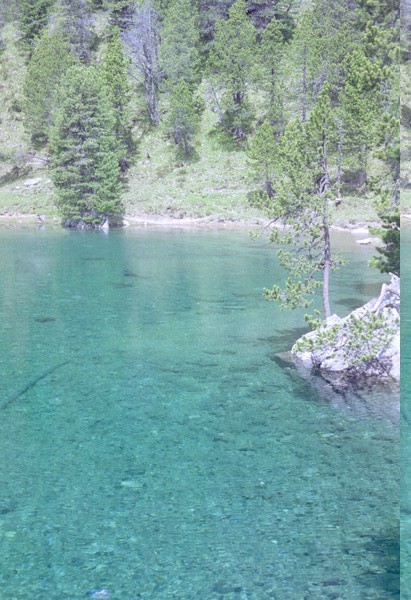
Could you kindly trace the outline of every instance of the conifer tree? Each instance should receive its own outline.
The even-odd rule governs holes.
[[[199,110],[192,91],[184,81],[181,81],[173,87],[170,98],[170,108],[167,125],[168,129],[173,136],[175,142],[181,151],[184,157],[188,157],[194,150],[192,143],[194,137],[198,130],[200,121]]]
[[[91,60],[92,51],[96,38],[94,31],[94,17],[88,0],[60,0],[59,9],[55,17],[62,32],[65,36],[70,46],[71,51],[82,63],[89,63]]]
[[[316,50],[317,50],[313,35],[313,16],[311,11],[306,11],[301,16],[295,31],[292,42],[289,47],[286,60],[289,71],[289,80],[290,104],[294,104],[294,116],[298,115],[304,124],[306,122],[313,103],[313,85],[314,79],[313,70],[319,59]]]
[[[108,97],[114,110],[115,120],[114,132],[119,145],[120,163],[122,170],[126,170],[133,147],[131,131],[130,111],[131,89],[128,78],[128,74],[129,60],[125,57],[120,36],[120,32],[118,28],[114,28],[109,42],[106,51],[102,65],[102,74]]]
[[[270,120],[273,130],[278,134],[282,133],[285,125],[284,104],[284,67],[283,63],[285,51],[285,44],[283,32],[280,24],[277,20],[273,19],[261,34],[261,38],[258,50],[259,63],[257,69],[257,78],[259,88],[265,92],[267,99],[267,112],[266,117]]]
[[[305,127],[300,121],[291,121],[286,128],[279,150],[281,172],[276,183],[276,193],[270,204],[272,219],[280,222],[287,227],[273,230],[270,240],[295,247],[293,251],[280,249],[277,254],[281,263],[290,273],[283,288],[276,284],[272,290],[265,290],[266,298],[280,301],[283,307],[293,308],[310,305],[310,297],[318,288],[322,288],[324,314],[327,319],[330,315],[329,282],[331,269],[338,265],[339,259],[331,256],[329,201],[331,196],[328,149],[334,126],[329,95],[329,89],[326,85],[321,93]]]
[[[24,100],[25,123],[33,139],[47,139],[49,129],[52,123],[54,112],[56,108],[56,92],[66,71],[75,61],[74,57],[70,53],[68,45],[58,32],[50,32],[46,28],[43,32],[34,49],[32,57],[27,69],[23,90]]]
[[[269,201],[274,195],[275,191],[274,187],[275,183],[275,179],[278,172],[279,150],[279,143],[275,138],[273,126],[267,119],[259,128],[251,143],[248,154],[250,159],[250,178],[254,181],[258,182],[262,190],[253,196],[253,204],[265,207]]]
[[[336,103],[339,94],[343,88],[347,67],[347,59],[360,44],[360,36],[355,27],[355,12],[352,8],[351,0],[315,0],[313,7],[303,12],[300,17],[292,39],[289,46],[285,62],[289,70],[288,77],[288,83],[289,97],[286,102],[293,108],[293,113],[299,115],[305,123],[325,82],[330,85],[333,98]]]
[[[377,247],[378,255],[372,258],[370,262],[371,266],[375,267],[383,273],[393,273],[400,277],[400,207],[399,198],[394,200],[392,196],[392,190],[381,190],[381,195],[377,203],[377,207],[378,215],[381,221],[380,227],[370,229],[372,233],[379,236],[384,245]],[[398,189],[395,195],[399,196]]]
[[[160,52],[160,62],[165,80],[165,89],[171,89],[178,83],[183,82],[192,89],[199,80],[199,64],[200,60],[199,49],[199,41],[198,14],[194,3],[190,0],[173,0],[170,4],[165,16],[161,35],[162,41]]]
[[[220,0],[217,2],[214,0],[198,0],[199,19],[200,36],[205,53],[208,55],[214,36],[216,23],[222,19],[226,20],[228,17],[229,7],[233,4],[233,0]]]
[[[400,156],[401,152],[399,122],[398,117],[385,122],[384,146],[379,153],[379,158],[384,159],[388,167],[388,171],[374,181],[374,191],[378,197],[374,205],[382,224],[377,228],[371,228],[371,232],[381,238],[383,245],[377,248],[378,255],[370,261],[371,266],[378,268],[382,273],[393,273],[400,276],[400,179],[401,171]]]
[[[355,29],[355,20],[356,16],[354,4],[349,0],[315,0],[314,6],[312,10],[312,32],[310,50],[313,56],[311,62],[311,69],[313,101],[321,90],[325,81],[329,84],[334,99],[343,86],[346,73],[346,59],[354,52],[361,42],[361,37]]]
[[[20,9],[20,27],[23,44],[27,49],[31,50],[37,38],[47,23],[50,11],[50,9],[54,2],[54,0],[21,0]]]
[[[50,148],[52,163],[52,178],[57,191],[57,204],[66,227],[83,228],[98,228],[107,223],[116,224],[123,211],[120,198],[122,187],[119,177],[119,160],[116,141],[114,136],[115,116],[99,73],[95,68],[78,65],[69,68],[59,91],[59,106],[50,135]]]
[[[376,140],[381,114],[381,96],[380,91],[381,67],[366,57],[362,49],[358,48],[349,58],[348,69],[345,82],[345,89],[340,98],[342,118],[347,148],[352,160],[360,172],[363,184],[367,177],[367,168],[370,148]]]
[[[187,158],[193,151],[192,141],[199,125],[199,107],[195,100],[194,90],[199,78],[199,41],[198,14],[195,6],[191,0],[172,0],[169,4],[165,17],[162,32],[162,44],[160,48],[160,63],[162,68],[163,86],[168,92],[169,97],[170,109],[166,125],[181,153]]]
[[[253,118],[253,111],[248,96],[248,89],[252,76],[254,61],[256,36],[254,28],[247,16],[247,8],[244,0],[236,0],[229,10],[229,17],[227,21],[220,20],[216,25],[214,42],[211,50],[209,63],[214,82],[223,97],[219,101],[221,124],[225,131],[229,132],[238,140],[243,140],[250,129]]]

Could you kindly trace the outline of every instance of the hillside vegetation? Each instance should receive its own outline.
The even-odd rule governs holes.
[[[272,218],[276,195],[285,176],[284,156],[292,150],[284,147],[284,132],[297,121],[304,125],[306,168],[312,163],[312,181],[321,179],[320,145],[311,129],[322,128],[327,144],[327,195],[332,217],[338,223],[378,220],[375,201],[389,188],[392,205],[397,202],[398,163],[395,148],[398,143],[399,23],[397,3],[368,0],[317,0],[225,1],[151,0],[135,2],[127,0],[1,0],[0,5],[1,36],[0,57],[1,126],[0,131],[0,214],[28,213],[67,217],[69,221],[85,217],[90,198],[99,200],[90,217],[100,224],[108,206],[133,217],[141,214],[236,219]],[[89,137],[114,136],[118,143],[92,144],[78,166],[79,140],[58,129],[71,111],[92,122]],[[88,117],[66,97],[68,89],[79,89],[79,97],[106,96],[108,106],[101,108],[100,99]],[[323,92],[329,99],[331,114],[310,119]],[[95,172],[109,144],[117,159],[107,160],[97,176]],[[61,174],[69,163],[73,173],[70,182]],[[403,155],[403,182],[408,179],[407,157]],[[76,203],[81,195],[88,198],[79,209]],[[107,181],[120,182],[115,190]],[[91,69],[95,69],[95,83],[90,78]]]

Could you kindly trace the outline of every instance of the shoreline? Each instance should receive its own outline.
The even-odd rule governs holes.
[[[270,220],[259,217],[244,219],[226,218],[220,215],[211,215],[197,218],[187,217],[178,218],[167,215],[144,214],[138,215],[126,215],[124,217],[124,227],[145,228],[149,227],[172,228],[228,229],[260,228],[269,227]],[[0,227],[61,227],[60,217],[43,215],[22,213],[0,214]],[[330,227],[332,231],[346,231],[355,234],[369,234],[368,227],[378,226],[377,222],[369,222],[359,219],[355,221],[343,222],[338,221]],[[403,214],[404,224],[411,224],[411,214]]]
[[[187,229],[192,228],[196,229],[231,230],[239,230],[249,228],[262,229],[269,226],[270,220],[259,217],[244,219],[227,218],[220,215],[211,215],[197,218],[191,217],[184,217],[180,218],[162,214],[152,214],[130,215],[125,214],[124,219],[124,228],[147,228],[154,227],[175,229],[180,228]],[[0,227],[30,228],[52,227],[61,228],[61,218],[54,216],[22,213],[0,214]],[[378,227],[380,223],[373,221],[371,222],[359,219],[346,222],[338,220],[329,228],[333,231],[348,232],[359,235],[363,234],[370,236],[369,227]],[[401,227],[411,227],[411,213],[401,213]]]

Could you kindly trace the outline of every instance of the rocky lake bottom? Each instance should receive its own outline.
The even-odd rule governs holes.
[[[1,231],[0,345],[1,349],[0,446],[0,586],[3,598],[84,598],[91,597],[220,600],[308,599],[377,600],[399,597],[399,448],[398,390],[395,386],[340,390],[327,387],[317,378],[303,380],[293,368],[279,364],[277,358],[303,331],[304,311],[284,312],[262,299],[262,289],[282,277],[272,248],[262,241],[250,240],[244,231],[134,230],[87,233],[35,229]],[[377,295],[384,277],[366,267],[373,249],[357,246],[349,234],[338,234],[334,243],[351,259],[349,265],[334,275],[332,304],[343,315]],[[408,565],[408,529],[405,521],[404,565]]]

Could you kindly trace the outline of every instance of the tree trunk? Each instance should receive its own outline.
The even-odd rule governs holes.
[[[233,98],[235,106],[236,105],[241,105],[243,101],[243,97],[244,95],[242,90],[238,90],[234,93]]]
[[[338,154],[337,165],[337,193],[338,203],[340,203],[342,198],[342,166],[343,162],[342,145],[343,141],[342,124],[341,120],[338,120],[338,139],[337,150]]]
[[[274,194],[274,190],[272,180],[268,179],[265,182],[265,186],[266,192],[269,198],[273,198]]]
[[[158,126],[160,122],[157,95],[160,78],[160,73],[158,61],[158,25],[155,11],[151,5],[151,1],[149,0],[142,6],[136,12],[132,23],[127,31],[123,33],[123,38],[125,39],[135,67],[140,74],[144,88],[148,116],[151,123]],[[135,78],[140,82],[139,78]]]
[[[150,121],[154,125],[158,127],[160,123],[158,107],[157,94],[156,86],[155,81],[153,77],[148,79],[146,87],[146,95],[147,107]]]
[[[328,222],[328,207],[326,210],[326,215],[324,221],[324,260],[323,283],[323,304],[325,317],[326,319],[331,316],[331,312],[329,298],[329,284],[331,261],[331,253],[330,238]]]
[[[323,303],[325,318],[329,318],[331,315],[329,296],[329,285],[331,265],[331,245],[330,240],[329,217],[328,199],[327,192],[329,188],[329,179],[327,159],[327,142],[325,134],[323,132],[322,141],[322,175],[319,193],[323,200],[324,204],[323,232],[324,254],[323,277]]]

